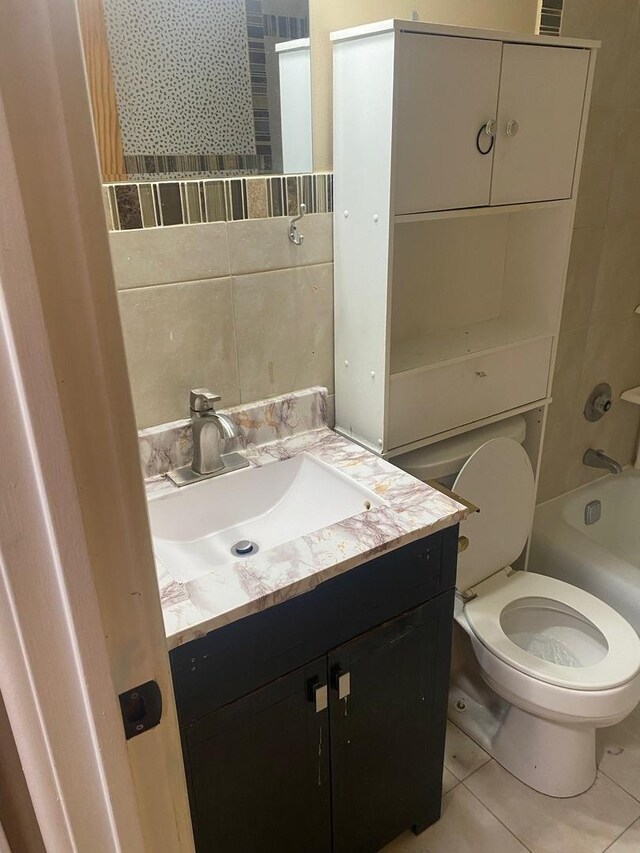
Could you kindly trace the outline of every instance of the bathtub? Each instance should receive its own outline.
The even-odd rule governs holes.
[[[548,501],[538,506],[535,513],[529,561],[529,570],[564,580],[588,591],[605,601],[625,617],[640,634],[640,472],[631,468],[618,475],[609,475],[563,496]],[[601,519],[590,525],[585,524],[585,504],[595,500],[601,501]]]

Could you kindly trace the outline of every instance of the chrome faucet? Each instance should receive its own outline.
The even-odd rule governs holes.
[[[613,474],[620,474],[622,471],[622,465],[605,454],[603,450],[589,448],[585,453],[583,457],[583,464],[589,467],[606,470]]]
[[[239,435],[238,428],[228,416],[215,410],[215,403],[221,401],[221,396],[205,388],[190,390],[190,411],[193,441],[193,457],[191,466],[185,466],[171,471],[167,475],[175,485],[179,486],[249,466],[248,461],[238,453],[223,453],[227,441]]]
[[[212,392],[205,388],[190,390],[190,409],[193,439],[193,454],[192,469],[197,474],[212,474],[221,470],[224,466],[220,448],[225,444],[227,440],[238,436],[238,430],[234,423],[225,415],[215,411],[215,403],[221,401],[221,396]]]

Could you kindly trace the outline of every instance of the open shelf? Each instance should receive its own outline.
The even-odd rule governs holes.
[[[449,218],[426,218],[395,226],[393,253],[393,292],[391,304],[390,370],[392,374],[449,362],[516,344],[554,336],[557,329],[571,210],[564,202],[552,208],[546,202],[516,213],[503,209],[491,216],[477,216],[475,211]]]

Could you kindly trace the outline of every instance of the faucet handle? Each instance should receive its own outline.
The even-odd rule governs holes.
[[[190,390],[190,409],[195,412],[215,411],[215,403],[221,401],[222,397],[206,388],[199,388]]]

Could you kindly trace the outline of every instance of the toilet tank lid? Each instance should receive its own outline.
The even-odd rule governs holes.
[[[457,474],[470,456],[481,446],[493,438],[510,438],[522,444],[526,435],[526,422],[521,414],[461,434],[445,440],[391,458],[392,463],[415,477],[423,481]]]

